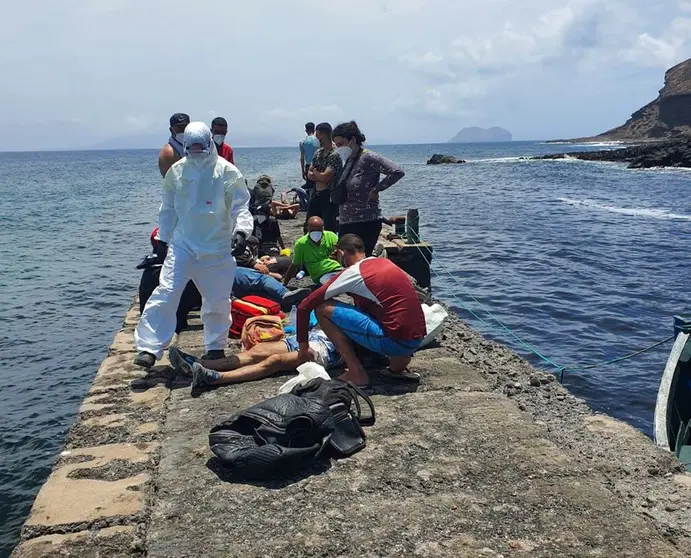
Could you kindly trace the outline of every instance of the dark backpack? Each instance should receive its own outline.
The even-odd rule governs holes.
[[[214,427],[209,434],[209,443],[212,451],[223,465],[235,476],[246,479],[259,480],[269,480],[309,466],[321,458],[350,456],[365,447],[365,435],[361,425],[374,425],[375,414],[372,402],[358,387],[348,383],[318,378],[296,388],[290,393],[273,397],[236,414],[228,420]],[[362,419],[359,398],[364,399],[370,409],[370,416]]]

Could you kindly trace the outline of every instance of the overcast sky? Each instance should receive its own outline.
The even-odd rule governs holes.
[[[181,110],[202,121],[221,114],[230,121],[230,139],[255,141],[259,138],[299,140],[304,122],[357,120],[372,143],[427,142],[446,141],[464,126],[505,126],[517,140],[592,135],[624,122],[633,111],[654,98],[662,85],[664,69],[691,56],[691,0],[349,0],[344,2],[317,0],[59,0],[0,0],[0,77],[1,150],[75,148],[117,143],[139,147],[142,141],[157,146],[166,140],[169,114]]]

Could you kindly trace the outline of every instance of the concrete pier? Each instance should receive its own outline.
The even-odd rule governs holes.
[[[437,346],[419,352],[410,367],[423,375],[420,387],[389,384],[372,372],[377,424],[367,429],[368,447],[349,459],[329,463],[287,481],[265,484],[236,483],[218,465],[208,447],[209,428],[237,411],[275,394],[285,377],[220,388],[191,397],[188,378],[174,378],[164,360],[148,375],[131,365],[135,352],[132,335],[139,311],[131,308],[95,378],[52,473],[38,495],[13,557],[228,557],[407,556],[434,557],[585,556],[654,558],[691,556],[691,476],[682,473],[679,463],[630,426],[590,410],[556,383],[552,375],[537,370],[502,345],[484,339],[452,315]],[[175,341],[185,350],[198,354],[203,351],[199,319]],[[286,239],[297,237],[299,222],[281,222]]]

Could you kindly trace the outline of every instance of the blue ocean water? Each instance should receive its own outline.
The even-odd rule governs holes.
[[[469,292],[527,342],[561,364],[596,362],[646,345],[671,333],[672,314],[689,312],[687,289],[691,200],[685,195],[691,186],[691,173],[669,170],[629,171],[623,165],[573,161],[526,161],[521,156],[563,151],[565,146],[517,142],[506,144],[414,145],[372,147],[405,167],[406,178],[380,197],[387,214],[399,214],[412,207],[420,208],[423,237],[435,246],[435,292],[475,328],[501,339],[462,309],[467,304],[487,320]],[[155,224],[161,182],[156,166],[156,150],[0,154],[0,293],[0,359],[2,374],[0,410],[5,422],[0,440],[0,558],[9,554],[36,492],[46,476],[102,358],[135,293],[139,277],[134,267],[149,248],[148,235]],[[669,345],[639,357],[604,369],[567,374],[566,385],[596,409],[617,416],[650,434],[656,388]],[[273,176],[281,190],[301,183],[297,149],[236,149],[237,165],[251,180],[263,171]],[[425,166],[426,159],[437,151],[468,159],[465,165]]]

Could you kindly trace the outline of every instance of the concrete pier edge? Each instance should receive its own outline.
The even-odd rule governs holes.
[[[418,354],[411,367],[424,377],[418,391],[374,381],[373,394],[379,420],[368,432],[368,447],[354,457],[325,466],[324,470],[275,485],[234,484],[216,468],[206,441],[209,428],[233,412],[272,395],[285,377],[221,388],[192,398],[185,378],[173,378],[164,359],[148,374],[131,365],[135,352],[132,335],[139,313],[135,300],[101,364],[51,474],[37,496],[12,558],[130,556],[514,556],[691,556],[691,478],[672,455],[655,447],[648,438],[625,423],[594,412],[557,383],[552,375],[535,368],[505,346],[485,339],[452,314],[437,345]],[[194,353],[202,350],[198,319],[173,342]],[[281,221],[286,241],[298,237],[300,223]]]

